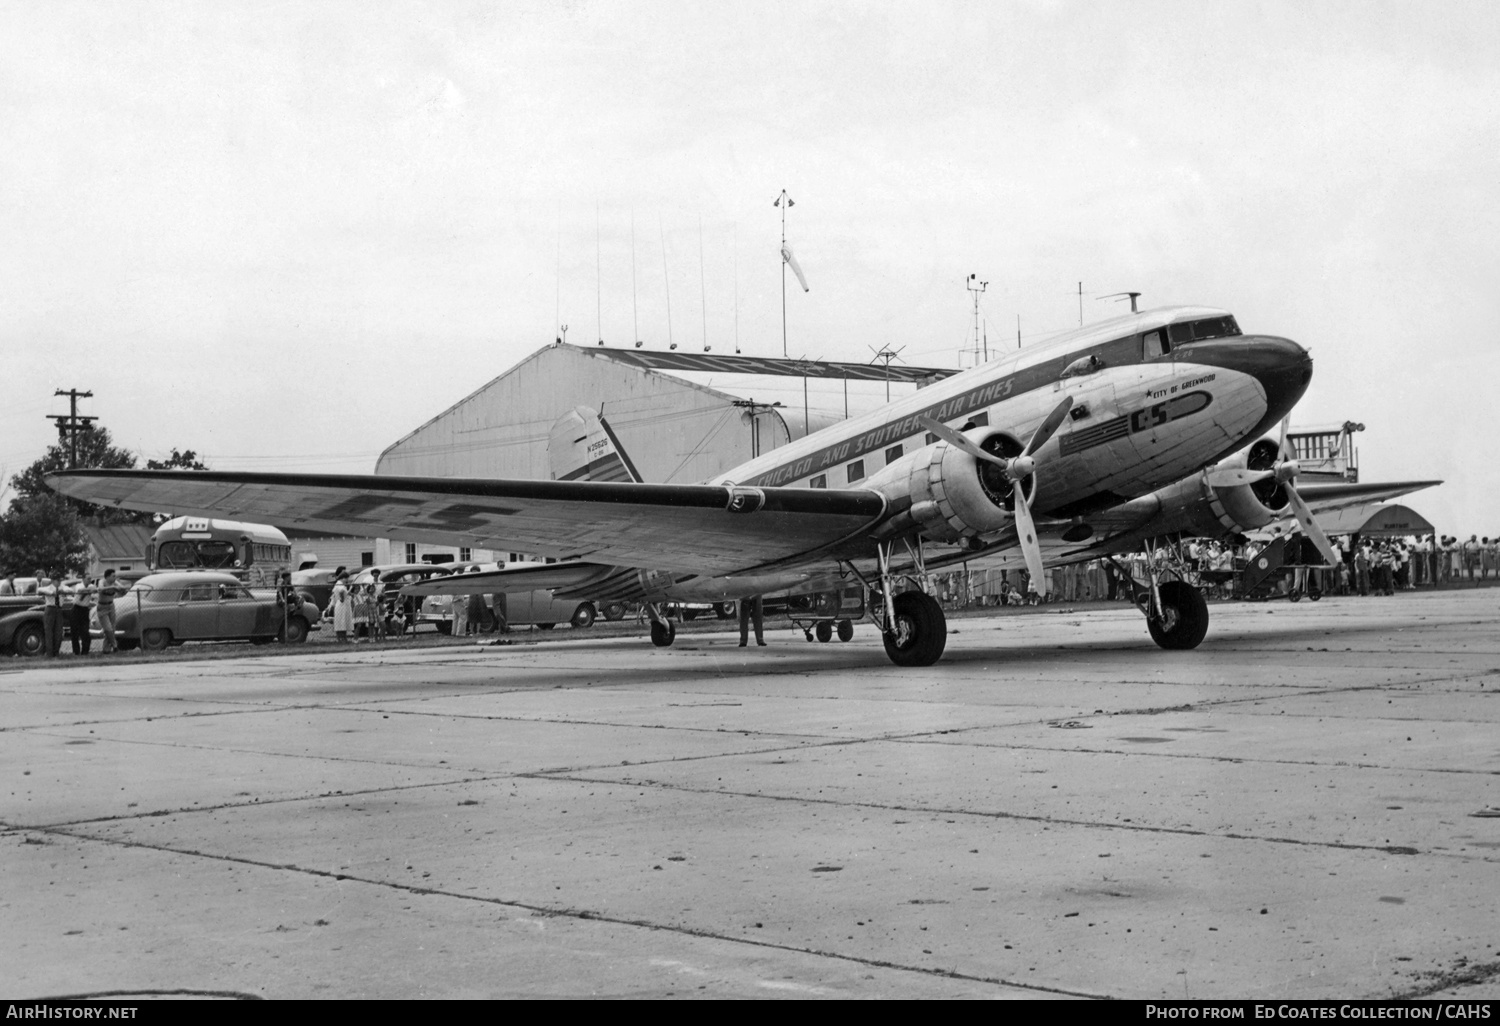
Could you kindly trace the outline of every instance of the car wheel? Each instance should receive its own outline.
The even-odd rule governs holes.
[[[827,621],[818,621],[815,626],[815,634],[819,643],[826,643],[832,640],[833,633],[833,628],[831,622]]]
[[[141,644],[142,648],[149,651],[160,651],[166,649],[172,642],[172,634],[170,630],[165,628],[152,628],[142,631]]]
[[[595,607],[590,603],[586,602],[580,604],[576,610],[570,622],[574,628],[587,628],[592,626],[596,618]]]
[[[287,621],[284,633],[284,639],[286,643],[294,644],[304,642],[308,636],[309,630],[307,621],[300,617],[292,617]],[[282,634],[278,633],[278,639],[282,638]]]
[[[45,646],[45,632],[41,624],[33,623],[25,623],[17,631],[13,637],[12,646],[17,655],[27,657],[41,656],[44,652]]]
[[[453,626],[452,621],[446,620],[437,622],[436,627],[439,634],[447,636],[452,636]]]
[[[624,618],[626,610],[624,603],[607,603],[602,610],[602,615],[606,621],[617,621]]]

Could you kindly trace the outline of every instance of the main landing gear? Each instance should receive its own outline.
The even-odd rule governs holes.
[[[908,591],[893,595],[894,586],[903,578],[925,589],[929,583],[919,539],[914,546],[910,541],[904,543],[912,561],[912,573],[893,573],[890,566],[895,542],[877,542],[880,581],[877,585],[865,580],[850,563],[848,568],[857,575],[871,592],[866,613],[881,631],[885,649],[892,662],[902,667],[920,667],[933,665],[942,657],[946,644],[946,618],[938,601],[924,590]]]
[[[1124,566],[1114,563],[1131,587],[1133,600],[1146,616],[1149,634],[1159,647],[1169,650],[1190,650],[1196,648],[1206,636],[1209,622],[1208,607],[1200,589],[1189,583],[1183,569],[1160,565],[1154,551],[1148,545],[1146,567],[1148,580],[1144,583],[1137,581]],[[1164,574],[1173,574],[1172,579],[1163,579]]]

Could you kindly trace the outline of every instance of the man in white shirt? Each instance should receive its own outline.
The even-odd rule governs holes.
[[[45,655],[50,658],[58,656],[61,644],[62,620],[61,597],[58,582],[48,576],[44,569],[37,569],[36,574],[38,581],[37,594],[42,598],[44,615],[44,641]]]

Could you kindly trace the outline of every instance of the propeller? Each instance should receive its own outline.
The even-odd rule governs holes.
[[[1216,487],[1232,487],[1250,484],[1273,477],[1285,492],[1291,509],[1303,532],[1314,544],[1328,565],[1337,565],[1339,560],[1335,550],[1295,487],[1295,481],[1300,472],[1300,466],[1295,459],[1281,458],[1269,469],[1256,471],[1227,467],[1211,469],[1205,475],[1209,485]],[[1281,421],[1278,454],[1285,454],[1290,415]]]
[[[1036,471],[1035,453],[1051,439],[1066,417],[1074,402],[1073,397],[1067,395],[1049,414],[1034,432],[1020,455],[1009,459],[987,452],[970,438],[930,417],[919,417],[918,421],[931,432],[970,455],[1001,467],[1012,486],[1014,513],[1018,538],[1029,573],[1039,595],[1045,599],[1047,590],[1044,567],[1034,521],[1022,482]]]

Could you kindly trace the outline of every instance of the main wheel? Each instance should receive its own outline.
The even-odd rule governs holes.
[[[579,605],[570,621],[572,628],[587,628],[593,625],[597,616],[596,610],[592,603],[584,602]]]
[[[46,643],[43,625],[32,622],[22,624],[13,637],[12,646],[18,656],[34,657],[43,655]]]
[[[616,621],[621,620],[625,616],[626,608],[624,603],[615,602],[604,605],[601,613],[606,621]]]
[[[924,593],[912,591],[897,595],[893,601],[895,622],[887,626],[883,639],[888,656],[897,666],[927,666],[935,664],[943,653],[946,643],[946,619],[938,602]]]
[[[854,637],[854,626],[851,620],[845,619],[837,621],[837,636],[841,642],[848,642]]]
[[[830,641],[833,635],[833,628],[831,622],[827,621],[818,621],[815,626],[815,634],[819,642],[826,643]]]
[[[1170,581],[1159,586],[1163,617],[1159,620],[1148,618],[1148,628],[1152,638],[1162,649],[1189,650],[1197,647],[1206,635],[1209,619],[1207,603],[1199,590],[1181,581]]]
[[[150,651],[160,651],[165,649],[172,643],[172,634],[170,630],[165,628],[151,628],[143,631],[141,638],[141,648]]]
[[[668,620],[665,624],[653,621],[651,625],[651,637],[653,644],[657,647],[669,647],[675,639],[675,624]]]

